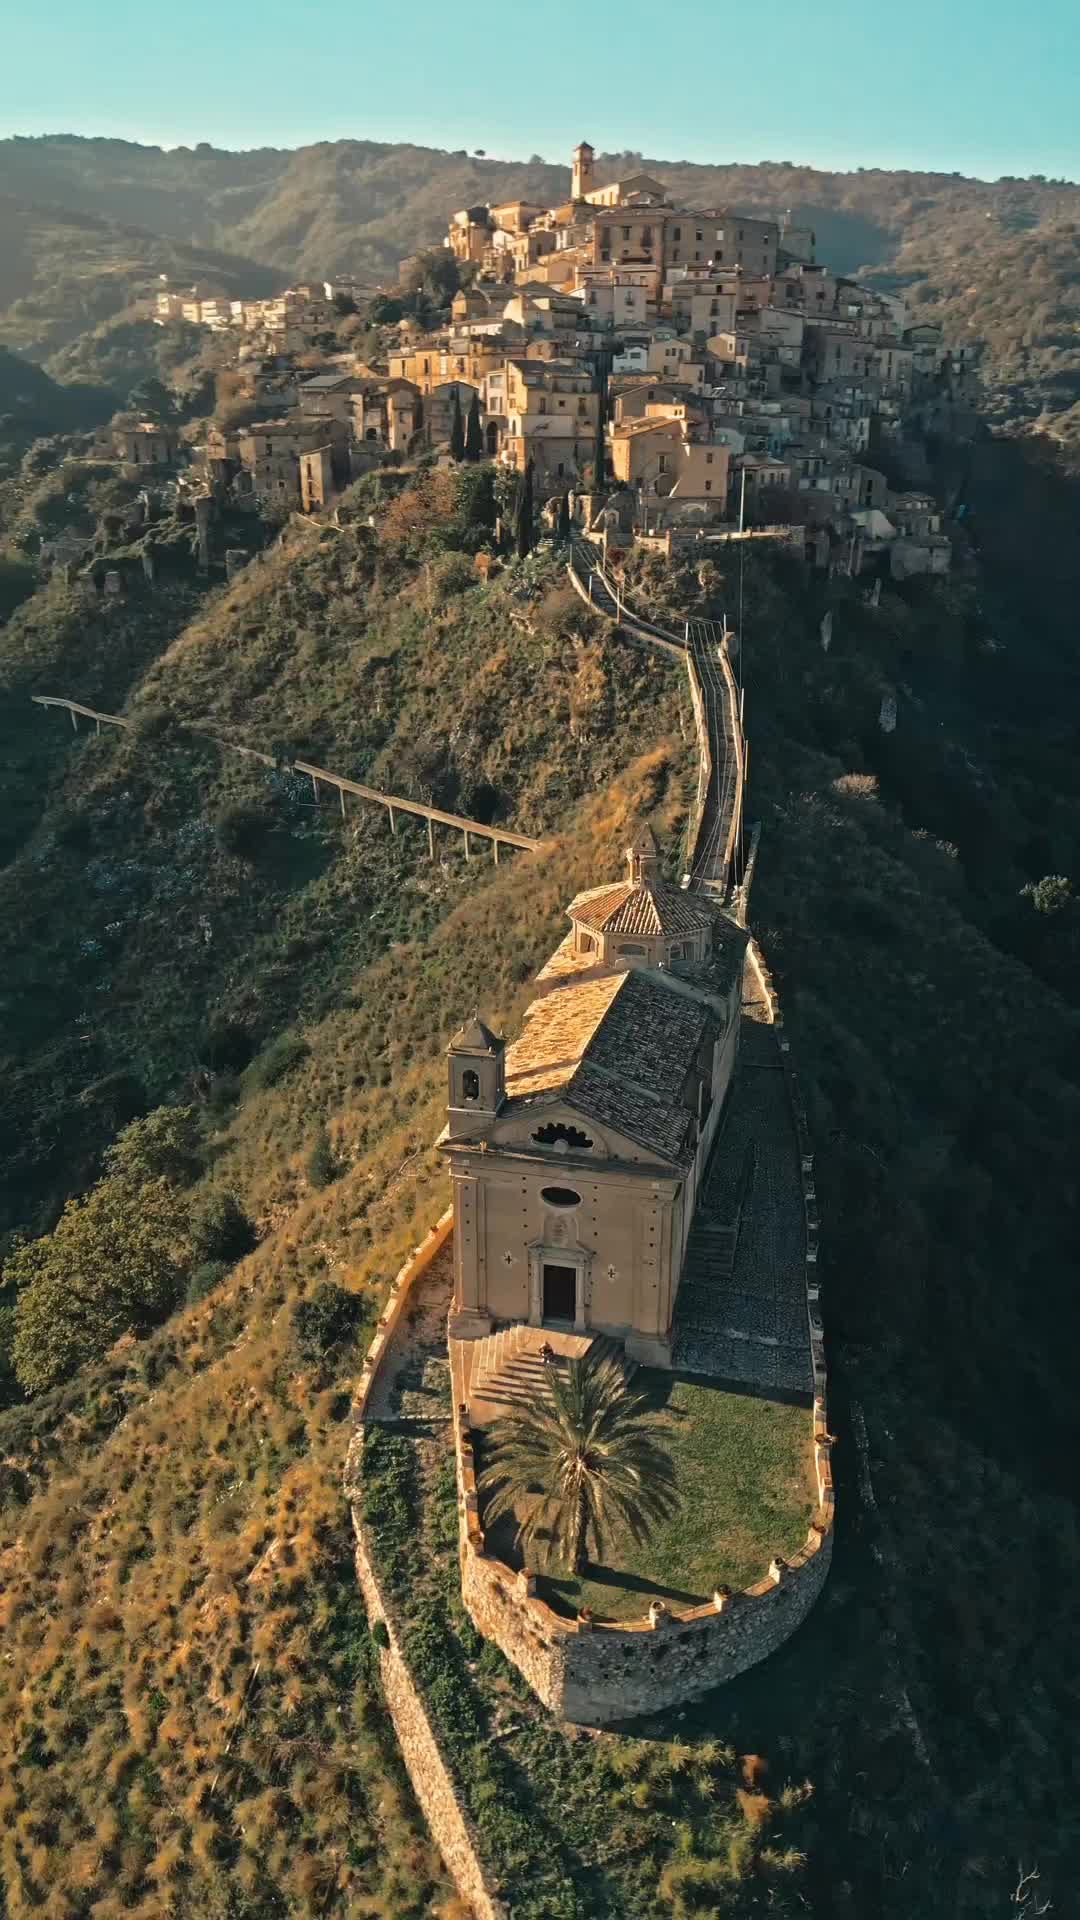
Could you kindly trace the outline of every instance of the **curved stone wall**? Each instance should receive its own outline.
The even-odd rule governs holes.
[[[612,1625],[558,1615],[536,1595],[533,1575],[515,1572],[487,1553],[478,1510],[473,1446],[459,1407],[454,1414],[461,1494],[461,1569],[463,1602],[478,1630],[497,1644],[554,1714],[572,1722],[600,1726],[693,1700],[759,1662],[781,1645],[804,1619],[824,1585],[832,1553],[833,1488],[823,1400],[814,1399],[814,1448],[819,1506],[803,1547],[787,1561],[773,1560],[763,1579],[742,1592],[718,1591],[711,1604],[677,1612],[655,1604],[646,1619]]]

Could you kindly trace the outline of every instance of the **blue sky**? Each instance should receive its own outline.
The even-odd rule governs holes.
[[[584,136],[600,150],[632,148],[656,158],[751,162],[767,158],[836,167],[907,165],[996,176],[1002,173],[1080,176],[1080,119],[1075,106],[1080,57],[1080,0],[906,0],[892,8],[864,0],[768,0],[765,5],[688,0],[677,6],[626,0],[600,7],[549,0],[479,8],[426,1],[323,0],[308,9],[291,0],[219,1],[51,0],[48,7],[25,3],[5,13],[0,74],[0,133],[61,131],[107,134],[162,144],[286,145],[348,136],[485,150],[495,157],[561,159]]]

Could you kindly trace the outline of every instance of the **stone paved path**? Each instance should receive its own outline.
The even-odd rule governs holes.
[[[774,1028],[762,1022],[758,1005],[744,1005],[738,1070],[692,1231],[675,1315],[674,1364],[678,1370],[707,1374],[764,1391],[812,1395],[813,1384],[804,1280],[805,1223],[797,1146]]]

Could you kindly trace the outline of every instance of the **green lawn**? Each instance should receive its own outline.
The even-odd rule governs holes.
[[[812,1416],[809,1409],[722,1390],[699,1380],[643,1368],[634,1382],[649,1394],[660,1415],[657,1432],[671,1452],[683,1498],[674,1517],[658,1527],[644,1548],[623,1541],[607,1566],[591,1564],[583,1577],[572,1577],[555,1568],[541,1572],[538,1592],[560,1611],[574,1612],[587,1604],[599,1618],[641,1617],[654,1597],[680,1608],[710,1600],[717,1585],[746,1586],[763,1577],[774,1554],[789,1555],[803,1545],[815,1505],[812,1471]],[[513,1523],[501,1522],[490,1534],[491,1549],[514,1566],[522,1562],[512,1543]]]

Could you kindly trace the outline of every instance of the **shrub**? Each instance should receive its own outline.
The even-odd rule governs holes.
[[[323,1189],[332,1183],[338,1176],[338,1166],[325,1125],[320,1124],[313,1147],[307,1161],[307,1176],[311,1185],[318,1189]]]
[[[132,721],[132,727],[136,741],[150,743],[162,740],[173,730],[176,723],[168,711],[161,706],[149,704],[135,712]]]
[[[371,1636],[375,1644],[382,1649],[388,1648],[390,1644],[389,1633],[385,1620],[379,1619],[373,1623],[371,1630]]]
[[[225,1191],[212,1196],[194,1222],[192,1230],[192,1247],[196,1260],[231,1265],[252,1251],[258,1242],[254,1226],[233,1192]]]
[[[310,1052],[308,1044],[299,1034],[286,1033],[281,1035],[268,1046],[256,1062],[252,1070],[252,1077],[256,1086],[266,1088],[273,1087],[306,1058]]]
[[[237,1076],[233,1074],[215,1074],[208,1096],[208,1104],[214,1115],[222,1115],[237,1102],[240,1096],[241,1084]]]
[[[331,1282],[323,1282],[311,1296],[299,1302],[294,1312],[294,1327],[298,1349],[305,1360],[313,1363],[319,1360],[334,1346],[354,1333],[362,1318],[363,1306],[358,1296]]]
[[[208,1025],[200,1044],[199,1053],[201,1061],[214,1072],[238,1072],[248,1065],[255,1050],[255,1042],[248,1028],[241,1023],[221,1016],[215,1016]]]
[[[216,1288],[229,1272],[228,1262],[220,1260],[206,1260],[192,1270],[186,1290],[186,1301],[188,1305],[197,1304]]]
[[[252,860],[264,844],[273,822],[266,809],[250,803],[237,802],[224,807],[215,820],[215,833],[219,844],[223,851],[239,858]]]

